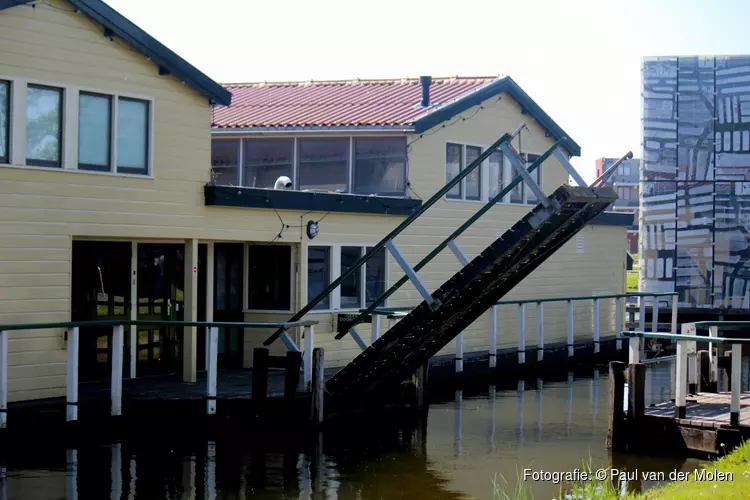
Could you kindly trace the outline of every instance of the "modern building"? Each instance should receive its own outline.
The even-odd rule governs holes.
[[[679,291],[679,306],[686,308],[700,308],[704,318],[707,308],[721,314],[750,310],[750,248],[748,244],[750,176],[750,56],[681,56],[644,58],[642,70],[643,90],[643,160],[641,209],[640,284],[642,291]]]
[[[286,319],[368,247],[376,243],[485,148],[524,121],[532,133],[522,132],[522,151],[530,160],[567,135],[511,78],[450,78],[234,85],[222,87],[99,0],[0,1],[0,324],[112,319],[237,320]],[[568,296],[624,291],[626,217],[606,213],[515,288],[513,297]],[[510,171],[502,156],[494,155],[398,239],[406,259],[416,262],[510,180]],[[60,329],[9,331],[9,400],[14,401],[61,396],[66,385],[66,332]],[[195,328],[131,328],[125,335],[125,376],[179,372],[190,382],[203,367],[204,332]],[[326,363],[342,366],[360,351],[352,339],[333,340],[340,314],[357,310],[401,276],[397,266],[384,253],[342,286],[311,317],[319,320],[315,344],[326,348]],[[465,252],[472,258],[526,213],[536,199],[521,185],[459,240]],[[80,381],[107,378],[111,372],[112,329],[88,327],[80,329]],[[219,337],[219,368],[250,366],[252,350],[269,332],[225,327]],[[460,268],[448,250],[420,272],[433,290]],[[546,193],[567,182],[569,174],[551,157],[537,175]],[[499,348],[516,345],[516,320],[509,314],[500,324]],[[486,341],[487,318],[482,318],[466,332],[466,351]],[[417,305],[420,294],[407,285],[388,305]],[[546,326],[548,343],[566,338],[563,317]],[[602,336],[614,328],[614,309],[602,306]],[[575,314],[583,332],[590,330],[591,311],[583,307]],[[565,155],[580,155],[580,145],[568,138],[561,141]],[[535,340],[535,313],[528,312],[528,344]],[[568,313],[562,303],[545,311],[549,316]],[[301,332],[289,332],[300,345]]]
[[[630,253],[638,253],[638,217],[639,195],[640,159],[634,158],[623,161],[605,182],[605,184],[614,187],[619,197],[609,208],[614,211],[634,214],[634,224],[628,228],[628,245]],[[596,162],[596,177],[600,176],[605,172],[616,162],[618,158],[598,158]]]

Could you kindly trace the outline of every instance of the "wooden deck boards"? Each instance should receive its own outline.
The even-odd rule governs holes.
[[[731,393],[727,392],[720,393],[700,393],[687,397],[686,414],[686,419],[678,419],[678,423],[683,424],[707,427],[728,426],[730,422],[730,407]],[[649,415],[673,418],[675,414],[675,406],[673,402],[667,402],[646,408],[645,414]],[[742,393],[740,407],[740,425],[750,427],[750,393]]]

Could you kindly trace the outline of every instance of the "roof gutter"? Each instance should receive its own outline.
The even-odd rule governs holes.
[[[314,133],[339,133],[343,132],[370,133],[414,133],[414,127],[396,126],[379,126],[375,127],[369,126],[326,126],[304,127],[219,127],[214,125],[211,130],[213,135],[225,135],[229,136],[233,135],[254,134],[276,134],[293,133],[297,134]]]

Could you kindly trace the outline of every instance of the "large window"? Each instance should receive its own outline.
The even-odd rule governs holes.
[[[366,307],[371,305],[375,299],[379,297],[385,292],[387,279],[386,274],[386,252],[385,248],[381,248],[376,254],[369,259],[365,265],[365,291],[366,295],[365,302]],[[364,251],[368,251],[372,248],[368,247]]]
[[[314,246],[309,246],[308,251],[307,273],[308,301],[309,301],[318,295],[329,285],[330,281],[331,251],[330,247]],[[319,302],[313,309],[326,309],[330,308],[330,295]]]
[[[118,155],[117,171],[121,173],[140,174],[148,174],[149,154],[149,121],[149,102],[141,100],[120,97],[118,101],[118,135],[117,139]]]
[[[211,145],[212,153],[211,162],[213,183],[218,185],[239,186],[239,156],[240,140],[213,140]]]
[[[0,80],[0,163],[9,163],[9,139],[10,117],[9,111],[10,109],[10,84],[6,81]]]
[[[461,145],[448,143],[446,146],[446,183],[449,182],[459,174],[463,167],[463,149]],[[463,180],[450,189],[446,196],[450,199],[461,199],[463,192]]]
[[[29,85],[27,91],[26,124],[26,164],[36,166],[61,167],[62,149],[62,114],[63,89],[36,85]]]
[[[492,198],[501,192],[507,184],[505,184],[505,175],[504,168],[505,164],[504,159],[504,155],[499,151],[494,151],[490,156],[488,160],[488,182],[489,186],[488,199]],[[499,201],[506,201],[507,195]]]
[[[244,150],[244,165],[242,185],[249,187],[266,188],[272,189],[277,179],[282,176],[286,176],[293,180],[293,155],[294,139],[246,139],[243,144]]]
[[[524,182],[524,189],[526,192],[526,203],[529,204],[536,205],[538,201],[536,196],[531,189],[527,187]],[[541,179],[542,166],[540,165],[531,173],[531,177],[536,180],[537,184],[541,187],[542,177]],[[540,155],[528,154],[526,156],[526,166],[527,168],[540,157],[538,156]]]
[[[464,180],[467,200],[481,200],[481,165],[469,173]],[[481,148],[473,146],[465,146],[465,164],[467,167],[477,160],[481,154]]]
[[[285,245],[249,245],[248,250],[249,255],[248,284],[248,309],[255,310],[267,310],[290,311],[292,306],[291,246]]]
[[[354,178],[353,191],[359,194],[376,194],[390,196],[404,196],[406,180],[406,138],[397,137],[397,138],[355,138]]]
[[[86,170],[111,171],[111,115],[112,100],[110,96],[105,95],[81,92],[79,100],[78,160],[80,169]]]
[[[450,143],[446,144],[446,182],[448,182],[457,176],[459,172],[466,168],[479,158],[482,152],[482,147]],[[481,172],[482,166],[480,165],[474,169],[463,179],[447,193],[447,198],[451,199],[482,200],[482,177]]]
[[[307,189],[340,192],[348,192],[349,150],[349,138],[321,139],[315,138],[313,139],[298,139],[299,168],[299,188],[303,190]]]
[[[340,287],[340,302],[341,308],[359,308],[362,302],[362,274],[355,272],[344,281]],[[341,247],[341,272],[342,274],[353,266],[353,265],[362,255],[362,247]]]

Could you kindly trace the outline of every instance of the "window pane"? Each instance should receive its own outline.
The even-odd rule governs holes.
[[[466,199],[471,200],[480,200],[481,198],[480,182],[481,176],[481,165],[478,166],[470,173],[465,177],[466,193]],[[481,155],[481,148],[473,146],[466,146],[466,168]]]
[[[149,120],[149,102],[123,98],[119,98],[118,107],[118,164],[118,172],[140,174],[148,174]]]
[[[245,139],[244,144],[244,177],[243,184],[247,187],[251,187],[273,189],[277,179],[282,176],[286,176],[293,180],[293,169],[292,164],[294,139]]]
[[[370,306],[376,298],[380,297],[385,292],[386,280],[385,270],[386,262],[386,256],[385,249],[381,248],[378,252],[369,259],[365,265],[366,285],[366,306]],[[367,247],[366,252],[372,248]]]
[[[234,186],[239,185],[238,175],[239,165],[239,140],[219,140],[213,139],[211,145],[211,149],[212,153],[211,162],[212,169],[211,173],[213,182],[217,185]]]
[[[61,147],[62,93],[61,89],[29,85],[27,91],[27,112],[26,145],[27,165],[61,167]]]
[[[111,108],[111,97],[103,95],[80,93],[79,98],[79,115],[78,156],[79,168],[86,170],[110,171]]]
[[[524,195],[526,189],[525,186],[525,181],[522,180],[514,186],[510,193],[510,203],[523,203]],[[518,175],[517,170],[512,166],[508,160],[509,171],[509,179]]]
[[[446,144],[446,183],[456,177],[462,168],[462,162],[461,145],[453,144]],[[460,199],[462,196],[462,183],[460,183],[455,186],[447,193],[446,197],[452,199]]]
[[[326,288],[330,282],[330,247],[316,247],[312,246],[308,248],[308,301],[314,298]],[[328,296],[316,305],[314,309],[328,309],[330,306],[330,296]]]
[[[0,162],[9,162],[9,100],[10,96],[9,87],[9,83],[5,81],[0,81]]]
[[[291,247],[279,245],[250,245],[249,250],[248,293],[248,308],[258,310],[291,310]]]
[[[361,271],[359,270],[346,279],[340,286],[340,302],[341,308],[361,308]],[[361,247],[341,247],[341,272],[342,274],[352,266],[361,256]]]
[[[489,167],[488,171],[489,177],[489,197],[491,198],[498,194],[504,187],[504,174],[503,169],[504,165],[502,152],[496,151],[489,156]],[[500,202],[506,201],[505,199],[501,199]]]
[[[527,204],[536,205],[538,202],[537,198],[533,191],[526,186],[527,198]],[[541,172],[542,166],[540,165],[531,173],[531,177],[536,180],[537,184],[541,187]],[[539,155],[527,154],[526,157],[526,166],[527,168],[535,161],[539,158]]]
[[[302,139],[298,140],[299,148],[299,189],[309,189],[342,192],[348,192],[348,177],[349,139]]]
[[[407,161],[405,138],[368,138],[355,140],[354,192],[360,194],[375,194],[397,196],[405,196],[406,167]]]

